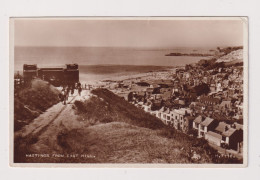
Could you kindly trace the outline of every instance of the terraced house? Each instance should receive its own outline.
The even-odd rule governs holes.
[[[206,118],[206,119],[199,124],[198,133],[198,137],[200,138],[205,136],[205,132],[206,133],[209,131],[211,131],[215,129],[218,124],[219,123],[215,120],[211,118],[207,117]]]

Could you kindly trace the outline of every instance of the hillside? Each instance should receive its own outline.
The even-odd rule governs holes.
[[[81,96],[74,94],[69,97],[69,101],[65,106],[61,103],[54,105],[21,129],[15,133],[14,158],[14,162],[37,163],[227,163],[223,158],[215,158],[218,154],[216,150],[212,149],[205,140],[194,138],[170,128],[163,124],[160,120],[129,103],[122,98],[105,89],[96,89],[91,92],[87,90],[83,90]]]
[[[111,122],[109,123],[100,123],[88,127],[70,131],[64,133],[60,144],[64,147],[63,150],[68,151],[73,154],[86,154],[92,157],[86,159],[82,158],[73,159],[73,161],[66,159],[65,162],[80,162],[103,163],[187,163],[196,162],[191,160],[192,153],[188,151],[188,147],[182,142],[167,138],[163,136],[161,131],[154,131],[147,128],[143,128],[126,123],[120,122]],[[202,158],[197,162],[201,163],[211,163],[210,159],[206,154],[202,154]]]
[[[34,79],[27,85],[22,89],[18,91],[15,91],[14,100],[14,127],[15,131],[19,130],[20,129],[24,126],[30,123],[32,119],[36,118],[38,116],[47,109],[53,105],[59,102],[59,100],[58,96],[59,92],[55,87],[51,85],[47,82],[39,79]]]
[[[211,70],[211,69],[227,67],[234,66],[239,66],[243,65],[243,49],[240,48],[242,47],[235,47],[231,48],[225,48],[221,50],[221,55],[219,54],[214,57],[210,59],[202,59],[196,64],[203,67],[207,70]],[[225,52],[222,52],[223,51]]]
[[[244,61],[243,60],[243,49],[241,49],[233,51],[226,55],[219,58],[216,62],[226,62],[224,63],[231,62],[237,62],[235,63],[240,62]]]
[[[220,159],[216,160],[214,157],[218,153],[210,147],[208,145],[206,141],[191,137],[187,135],[172,129],[162,123],[160,120],[129,103],[106,89],[97,89],[92,91],[94,95],[85,102],[75,101],[76,113],[80,117],[79,119],[86,128],[84,128],[66,133],[66,137],[65,144],[71,144],[68,146],[73,148],[72,152],[76,152],[80,149],[93,155],[96,157],[92,162],[99,162],[118,163],[122,162],[127,163],[150,163],[154,162],[161,163],[222,163]],[[79,141],[72,141],[75,136],[79,137]],[[197,154],[200,158],[197,160],[193,159]],[[86,144],[91,146],[85,147]]]

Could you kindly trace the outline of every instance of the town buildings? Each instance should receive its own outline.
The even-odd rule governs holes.
[[[135,79],[126,82],[122,81],[120,87],[113,89],[114,92],[118,94],[124,92],[126,100],[147,112],[155,116],[167,125],[177,130],[190,135],[195,133],[197,137],[206,139],[209,143],[220,147],[232,149],[240,153],[243,145],[243,68],[241,65],[224,67],[218,67],[207,70],[199,65],[190,65],[189,68],[175,68],[171,71],[157,72],[143,78]]]

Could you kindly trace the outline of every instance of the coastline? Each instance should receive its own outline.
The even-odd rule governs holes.
[[[131,81],[142,80],[143,78],[147,78],[144,80],[153,79],[158,79],[157,75],[165,76],[165,74],[168,74],[175,71],[176,68],[185,67],[184,65],[182,66],[174,66],[170,68],[162,70],[157,70],[149,72],[143,73],[137,73],[125,74],[118,74],[116,73],[112,75],[109,77],[99,77],[100,78],[94,79],[89,80],[91,79],[84,78],[84,76],[99,76],[97,75],[81,74],[81,83],[84,84],[90,85],[96,87],[101,87],[107,85],[112,82],[127,81]],[[163,76],[162,78],[164,78]]]

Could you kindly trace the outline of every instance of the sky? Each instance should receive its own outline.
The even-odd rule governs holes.
[[[14,42],[15,46],[45,46],[50,47],[54,46],[77,47],[156,47],[164,48],[175,47],[206,47],[229,46],[238,46],[243,45],[243,21],[238,19],[236,20],[155,20],[121,20],[83,19],[52,19],[20,18],[14,20]]]

